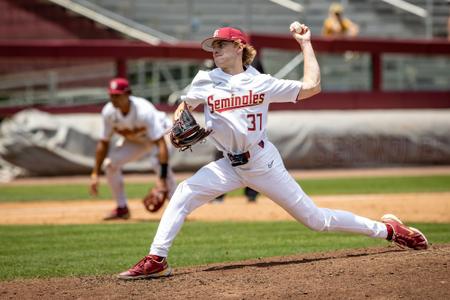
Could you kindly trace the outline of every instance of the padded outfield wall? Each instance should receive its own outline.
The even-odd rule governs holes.
[[[269,139],[276,145],[284,159],[287,168],[343,168],[450,164],[450,109],[439,110],[405,110],[315,111],[274,111],[269,114],[267,133]],[[0,154],[2,159],[15,166],[25,169],[29,175],[59,175],[90,174],[94,161],[95,146],[101,130],[101,118],[99,114],[76,114],[54,115],[35,110],[25,110],[2,122],[0,128]],[[194,147],[192,152],[179,152],[174,149],[171,163],[175,170],[194,171],[214,159],[215,149],[210,141]],[[148,172],[155,161],[146,157],[140,161],[128,164],[124,170],[131,172]],[[196,119],[203,120],[202,114],[196,113]]]

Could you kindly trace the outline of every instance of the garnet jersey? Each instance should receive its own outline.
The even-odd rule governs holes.
[[[296,102],[301,88],[301,82],[290,80],[280,80],[266,74],[261,74],[254,68],[249,66],[246,71],[236,75],[230,75],[217,68],[211,71],[199,71],[192,82],[191,87],[186,96],[181,98],[194,108],[200,104],[204,104],[206,127],[213,130],[211,137],[217,148],[221,151],[234,154],[243,153],[266,138],[266,127],[269,104],[275,102]]]
[[[165,113],[157,110],[150,102],[145,99],[133,96],[129,96],[130,104],[130,110],[127,115],[124,116],[121,111],[113,106],[111,102],[107,103],[102,110],[102,114],[104,125],[101,140],[109,141],[114,132],[133,142],[145,142],[158,140],[160,138],[165,134],[166,130],[170,128],[171,124]]]

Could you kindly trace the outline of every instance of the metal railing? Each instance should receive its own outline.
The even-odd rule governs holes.
[[[433,8],[433,0],[426,0],[427,9],[426,9],[403,0],[381,0],[384,2],[404,11],[415,15],[423,19],[425,23],[426,33],[426,38],[432,38],[433,34],[433,16],[432,12]]]
[[[65,8],[75,13],[83,16],[95,22],[122,33],[122,34],[153,45],[157,45],[163,42],[172,44],[178,41],[176,38],[139,23],[134,22],[134,21],[105,9],[85,0],[47,0]]]

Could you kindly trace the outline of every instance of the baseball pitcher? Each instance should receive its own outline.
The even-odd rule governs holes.
[[[304,56],[304,81],[281,80],[259,72],[249,65],[257,53],[250,44],[248,37],[238,29],[227,27],[217,29],[212,36],[204,40],[201,45],[204,50],[211,52],[217,68],[209,72],[199,71],[182,103],[175,112],[175,121],[171,137],[179,148],[189,147],[195,133],[189,111],[199,105],[203,105],[204,109],[206,129],[199,130],[199,140],[206,136],[224,154],[224,158],[210,163],[203,167],[191,177],[179,184],[164,213],[155,236],[148,255],[127,271],[120,273],[118,278],[128,280],[166,276],[172,272],[167,261],[169,250],[187,215],[191,212],[219,195],[241,187],[247,186],[265,195],[283,208],[299,222],[316,231],[337,231],[357,233],[375,238],[387,239],[405,247],[416,249],[426,249],[428,244],[424,235],[416,229],[403,225],[394,215],[384,215],[381,221],[375,221],[349,212],[318,207],[289,174],[277,149],[267,138],[266,130],[268,110],[270,103],[304,101],[320,92],[320,70],[312,47],[310,30],[306,25],[295,22],[289,27],[293,37],[297,41]],[[188,135],[190,139],[183,140]]]

